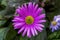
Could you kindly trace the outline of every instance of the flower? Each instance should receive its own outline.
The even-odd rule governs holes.
[[[22,36],[28,35],[26,36],[29,37],[33,36],[38,35],[38,31],[41,32],[42,32],[44,26],[45,25],[41,24],[47,21],[43,18],[45,18],[45,14],[43,14],[42,10],[43,12],[43,8],[38,8],[38,4],[37,4],[30,2],[27,4],[26,3],[22,5],[22,6],[17,8],[16,11],[16,13],[19,15],[14,16],[14,19],[12,20],[14,28],[14,29],[18,29],[18,34],[22,33]]]
[[[52,22],[51,23],[50,27],[52,30],[53,33],[54,31],[59,29],[60,25],[60,15],[56,15],[58,16],[54,16],[54,18]]]

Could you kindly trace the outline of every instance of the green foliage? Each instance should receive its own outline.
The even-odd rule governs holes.
[[[7,6],[7,0],[2,0],[1,4]]]
[[[0,0],[0,5],[1,3],[1,1],[3,0]]]
[[[5,24],[6,20],[0,20],[0,27],[4,26],[2,25]]]
[[[6,36],[9,29],[10,28],[5,27],[7,28],[0,28],[0,40],[4,40],[4,39]]]
[[[18,5],[23,5],[21,4],[26,3],[30,1],[28,0],[0,0],[0,40],[60,40],[60,31],[59,30],[54,32],[51,32],[50,28],[49,30],[50,22],[54,19],[52,18],[56,15],[59,15],[60,13],[60,0],[56,0],[52,1],[54,2],[54,7],[49,9],[51,10],[55,10],[51,12],[46,12],[48,14],[46,14],[47,17],[46,18],[47,22],[45,23],[45,27],[43,31],[44,32],[38,33],[40,34],[36,36],[31,38],[27,38],[26,36],[24,37],[23,38],[21,34],[18,35],[17,32],[17,30],[14,30],[12,24],[12,22],[11,21],[15,13],[15,9],[16,9]],[[40,1],[36,0],[30,0],[32,2],[37,2],[38,3]],[[43,11],[44,13],[45,13],[45,11]],[[51,1],[50,3],[52,3]],[[49,2],[48,1],[48,3],[49,3]]]
[[[9,31],[8,31],[6,36],[4,40],[13,40],[13,39],[17,34],[17,33],[13,28],[11,24],[9,27],[10,28]]]

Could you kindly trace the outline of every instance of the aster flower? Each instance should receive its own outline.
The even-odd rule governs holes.
[[[41,32],[42,32],[44,26],[45,25],[41,24],[47,21],[43,18],[45,18],[45,14],[42,13],[43,9],[44,8],[38,8],[38,4],[33,3],[29,2],[27,5],[26,3],[22,5],[22,6],[17,8],[16,11],[16,12],[18,15],[13,17],[15,18],[12,20],[13,22],[14,29],[18,29],[18,34],[22,33],[22,36],[28,35],[26,36],[29,37],[33,36],[38,35],[38,31]]]
[[[54,18],[52,22],[51,23],[50,27],[52,30],[53,33],[54,31],[59,29],[60,27],[60,15],[56,15],[58,16],[54,16]]]

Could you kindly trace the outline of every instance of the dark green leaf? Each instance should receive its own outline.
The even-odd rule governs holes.
[[[55,36],[56,38],[57,32],[55,32],[51,34],[48,36],[48,39],[53,39]]]
[[[0,0],[0,5],[2,1],[3,0]]]
[[[2,10],[1,12],[0,10],[0,17],[4,16],[6,14],[6,10]]]
[[[7,31],[8,33],[9,28],[0,28],[0,40],[3,40],[5,38]]]
[[[0,20],[0,26],[1,28],[3,24],[4,25],[6,21],[7,20]]]
[[[5,40],[13,40],[13,39],[17,34],[18,33],[14,30],[12,25],[9,25],[10,29],[7,34],[5,38]]]

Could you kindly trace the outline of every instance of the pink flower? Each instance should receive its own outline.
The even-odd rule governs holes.
[[[28,37],[35,36],[35,35],[38,35],[38,30],[39,32],[42,32],[44,26],[42,23],[46,22],[46,20],[43,19],[45,18],[45,14],[42,13],[43,10],[43,8],[40,8],[38,7],[38,4],[32,3],[30,1],[28,4],[23,4],[21,7],[19,7],[16,9],[16,12],[18,15],[17,16],[14,16],[14,19],[12,20],[13,22],[14,29],[18,29],[18,34],[22,33],[22,36],[24,36],[27,35]],[[19,15],[19,16],[18,16]]]

